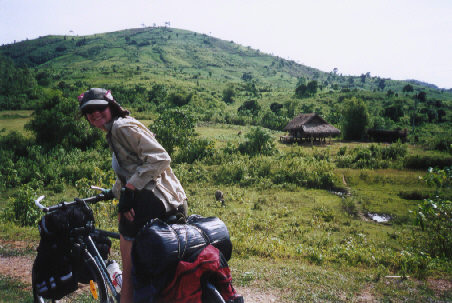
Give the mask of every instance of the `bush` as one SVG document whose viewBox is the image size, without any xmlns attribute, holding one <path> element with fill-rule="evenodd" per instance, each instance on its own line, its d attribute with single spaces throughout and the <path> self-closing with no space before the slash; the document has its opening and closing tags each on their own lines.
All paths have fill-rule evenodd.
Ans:
<svg viewBox="0 0 452 303">
<path fill-rule="evenodd" d="M 274 168 L 272 168 L 271 179 L 274 184 L 281 184 L 283 185 L 288 183 L 310 188 L 319 188 L 330 189 L 334 184 L 334 177 L 333 170 L 334 166 L 330 162 L 323 160 L 318 161 L 312 158 L 288 157 L 277 162 Z"/>
<path fill-rule="evenodd" d="M 381 152 L 382 152 L 382 159 L 385 160 L 396 160 L 401 159 L 405 157 L 407 153 L 407 146 L 399 141 L 400 142 L 394 143 L 392 144 L 387 147 L 383 148 Z"/>
<path fill-rule="evenodd" d="M 222 165 L 216 169 L 213 173 L 213 178 L 215 183 L 220 184 L 240 184 L 242 180 L 246 177 L 247 173 L 247 166 L 245 161 L 241 160 L 237 160 L 228 164 Z"/>
<path fill-rule="evenodd" d="M 256 100 L 247 100 L 237 109 L 239 115 L 246 115 L 257 116 L 259 112 L 261 109 L 261 107 Z"/>
<path fill-rule="evenodd" d="M 346 148 L 340 149 L 336 156 L 337 156 L 335 163 L 339 167 L 346 168 L 369 168 L 373 169 L 393 167 L 397 168 L 403 166 L 403 159 L 405 158 L 407 151 L 407 146 L 399 142 L 386 147 L 374 144 L 373 144 L 368 147 L 357 147 L 348 152 Z"/>
<path fill-rule="evenodd" d="M 255 127 L 248 133 L 245 136 L 247 140 L 243 143 L 239 144 L 238 150 L 243 154 L 246 154 L 251 156 L 260 155 L 273 155 L 276 151 L 275 145 L 273 141 L 273 137 L 268 132 L 261 128 Z"/>
<path fill-rule="evenodd" d="M 184 162 L 185 163 L 192 163 L 197 160 L 200 160 L 213 155 L 215 151 L 214 146 L 214 142 L 210 140 L 204 139 L 192 139 L 187 142 L 187 144 L 180 148 L 177 153 L 175 158 L 175 162 L 178 163 Z"/>
<path fill-rule="evenodd" d="M 27 156 L 28 152 L 27 150 L 30 145 L 34 142 L 30 139 L 18 132 L 14 131 L 9 133 L 5 136 L 0 137 L 0 151 L 12 151 L 14 155 L 13 159 L 17 159 L 19 157 Z"/>
<path fill-rule="evenodd" d="M 355 203 L 352 199 L 348 199 L 343 197 L 341 201 L 341 207 L 348 215 L 352 217 L 356 217 L 358 215 L 358 211 Z"/>
<path fill-rule="evenodd" d="M 418 205 L 417 222 L 421 228 L 421 232 L 417 238 L 419 242 L 420 248 L 428 252 L 433 257 L 445 257 L 451 259 L 452 257 L 452 202 L 440 198 L 434 200 L 430 199 L 424 201 Z"/>
<path fill-rule="evenodd" d="M 162 112 L 158 119 L 151 125 L 149 127 L 156 135 L 156 137 L 159 142 L 171 156 L 177 147 L 183 148 L 189 142 L 191 137 L 195 136 L 195 119 L 192 114 L 185 110 L 177 108 L 175 109 L 170 109 Z"/>
<path fill-rule="evenodd" d="M 72 101 L 62 97 L 58 92 L 51 96 L 47 96 L 47 99 L 39 103 L 33 114 L 33 119 L 24 127 L 32 131 L 35 135 L 37 143 L 50 149 L 58 145 L 68 150 L 74 148 L 78 148 L 85 150 L 91 147 L 98 147 L 103 141 L 102 135 L 100 131 L 90 126 L 87 122 L 77 118 L 78 112 L 78 105 L 76 100 Z"/>
<path fill-rule="evenodd" d="M 342 128 L 344 139 L 359 140 L 364 136 L 366 128 L 369 122 L 369 116 L 366 104 L 361 100 L 359 100 L 354 97 L 350 98 L 352 99 L 345 100 L 342 112 L 343 117 L 342 120 Z"/>
<path fill-rule="evenodd" d="M 12 152 L 8 151 L 3 154 L 8 158 L 0 157 L 0 181 L 0 187 L 11 188 L 23 184 L 40 182 L 44 186 L 60 184 L 64 182 L 73 184 L 78 180 L 84 177 L 89 178 L 90 180 L 94 178 L 96 168 L 111 171 L 111 157 L 107 149 L 103 149 L 99 150 L 95 149 L 83 152 L 75 148 L 68 152 L 61 148 L 56 148 L 45 152 L 43 148 L 38 145 L 27 147 L 27 157 L 20 157 L 15 162 L 10 159 L 14 158 Z"/>
<path fill-rule="evenodd" d="M 22 226 L 30 226 L 35 225 L 37 221 L 41 216 L 41 212 L 36 205 L 35 207 L 34 201 L 37 197 L 33 189 L 28 185 L 24 185 L 11 197 L 6 208 L 3 210 L 2 217 L 5 220 L 14 222 Z"/>
<path fill-rule="evenodd" d="M 452 259 L 452 202 L 441 197 L 443 190 L 452 186 L 452 167 L 443 169 L 429 169 L 428 173 L 425 179 L 428 184 L 436 188 L 437 194 L 436 199 L 427 199 L 418 204 L 418 208 L 416 222 L 420 227 L 420 231 L 417 233 L 415 245 L 422 250 L 426 251 L 433 257 L 442 257 Z"/>
<path fill-rule="evenodd" d="M 452 157 L 444 155 L 436 156 L 430 156 L 414 155 L 412 156 L 408 156 L 405 160 L 404 167 L 411 169 L 420 169 L 425 170 L 431 167 L 443 168 L 445 167 L 452 166 Z"/>
<path fill-rule="evenodd" d="M 262 116 L 261 118 L 260 125 L 266 128 L 268 128 L 274 130 L 283 130 L 289 121 L 290 120 L 286 117 L 278 115 L 271 111 L 266 111 Z"/>
<path fill-rule="evenodd" d="M 402 191 L 399 193 L 399 197 L 400 197 L 407 200 L 423 200 L 428 198 L 432 196 L 432 193 L 425 192 L 418 190 L 415 190 L 411 191 Z"/>
</svg>

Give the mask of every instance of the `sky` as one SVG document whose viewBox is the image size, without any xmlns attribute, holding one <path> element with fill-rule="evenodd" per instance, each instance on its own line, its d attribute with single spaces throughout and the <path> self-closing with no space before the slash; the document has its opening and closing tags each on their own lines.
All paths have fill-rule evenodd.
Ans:
<svg viewBox="0 0 452 303">
<path fill-rule="evenodd" d="M 339 74 L 357 76 L 369 72 L 373 76 L 398 80 L 414 79 L 434 84 L 441 88 L 452 88 L 452 0 L 235 0 L 43 0 L 0 0 L 0 45 L 47 35 L 87 35 L 155 25 L 162 26 L 169 22 L 170 27 L 194 31 L 247 46 L 327 72 L 337 68 Z"/>
</svg>

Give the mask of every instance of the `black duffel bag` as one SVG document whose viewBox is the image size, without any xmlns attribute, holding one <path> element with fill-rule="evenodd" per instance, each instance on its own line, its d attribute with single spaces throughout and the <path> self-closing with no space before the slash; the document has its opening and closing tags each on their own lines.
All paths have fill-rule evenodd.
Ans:
<svg viewBox="0 0 452 303">
<path fill-rule="evenodd" d="M 139 279 L 144 280 L 149 280 L 160 275 L 165 272 L 171 272 L 175 269 L 179 261 L 186 261 L 191 260 L 201 252 L 206 246 L 210 244 L 218 248 L 227 260 L 231 259 L 232 245 L 227 228 L 223 221 L 216 217 L 203 217 L 196 215 L 188 216 L 186 224 L 168 224 L 159 219 L 154 219 L 149 222 L 140 230 L 135 239 L 132 250 L 132 259 L 134 271 L 134 275 Z"/>
</svg>

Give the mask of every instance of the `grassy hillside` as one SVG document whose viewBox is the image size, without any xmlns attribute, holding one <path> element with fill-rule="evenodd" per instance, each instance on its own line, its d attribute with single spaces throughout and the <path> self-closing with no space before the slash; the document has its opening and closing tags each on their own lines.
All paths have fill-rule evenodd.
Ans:
<svg viewBox="0 0 452 303">
<path fill-rule="evenodd" d="M 294 85 L 297 77 L 306 76 L 312 77 L 317 70 L 262 53 L 236 44 L 231 41 L 225 41 L 188 31 L 166 28 L 144 28 L 84 37 L 67 37 L 49 36 L 2 47 L 2 53 L 10 57 L 20 66 L 24 65 L 41 69 L 53 69 L 61 73 L 63 79 L 83 80 L 100 82 L 99 76 L 109 83 L 134 84 L 145 84 L 148 80 L 166 82 L 170 79 L 176 80 L 176 83 L 195 86 L 198 81 L 207 84 L 215 82 L 240 81 L 243 73 L 249 72 L 262 79 L 264 84 L 276 87 L 289 87 Z"/>
<path fill-rule="evenodd" d="M 452 92 L 438 89 L 434 86 L 417 81 L 395 81 L 373 76 L 367 73 L 357 76 L 343 76 L 335 71 L 325 72 L 227 41 L 189 31 L 162 27 L 127 30 L 81 37 L 67 36 L 48 36 L 0 47 L 0 70 L 1 78 L 0 101 L 4 109 L 31 109 L 49 94 L 49 90 L 59 90 L 65 96 L 73 99 L 89 87 L 106 87 L 111 89 L 116 99 L 139 114 L 141 118 L 152 120 L 165 107 L 177 105 L 186 107 L 197 114 L 201 120 L 242 125 L 252 124 L 280 130 L 299 112 L 317 112 L 336 126 L 340 126 L 342 105 L 345 99 L 356 97 L 364 100 L 369 110 L 370 118 L 368 127 L 385 128 L 408 128 L 412 139 L 439 133 L 446 137 L 450 134 L 452 115 Z M 295 92 L 300 83 L 315 82 L 316 88 L 312 93 L 296 96 Z M 256 111 L 238 111 L 245 101 L 256 100 L 260 108 Z M 283 108 L 279 110 L 271 109 L 272 103 Z"/>
</svg>

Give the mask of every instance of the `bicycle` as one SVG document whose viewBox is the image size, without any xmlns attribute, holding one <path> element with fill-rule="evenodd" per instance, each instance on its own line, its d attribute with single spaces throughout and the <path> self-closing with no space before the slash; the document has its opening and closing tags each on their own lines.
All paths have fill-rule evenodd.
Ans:
<svg viewBox="0 0 452 303">
<path fill-rule="evenodd" d="M 69 233 L 69 241 L 72 249 L 77 249 L 81 254 L 83 260 L 90 273 L 92 278 L 89 283 L 92 296 L 95 301 L 109 303 L 120 302 L 120 295 L 117 291 L 107 270 L 106 260 L 103 259 L 93 240 L 93 236 L 97 234 L 110 238 L 119 239 L 118 233 L 97 229 L 94 226 L 94 221 L 89 220 L 81 226 L 72 229 Z M 44 207 L 41 203 L 45 196 L 40 196 L 34 203 L 46 214 L 70 209 L 72 207 L 84 207 L 91 210 L 90 205 L 107 199 L 106 194 L 102 193 L 95 196 L 83 199 L 77 198 L 70 202 L 64 202 L 48 207 Z M 218 290 L 210 281 L 204 280 L 202 283 L 202 303 L 226 303 Z M 36 258 L 32 270 L 32 285 L 34 302 L 44 303 L 45 302 L 55 302 L 55 300 L 47 299 L 39 295 L 37 281 L 36 282 L 37 273 Z M 168 218 L 169 224 L 173 218 Z"/>
</svg>

